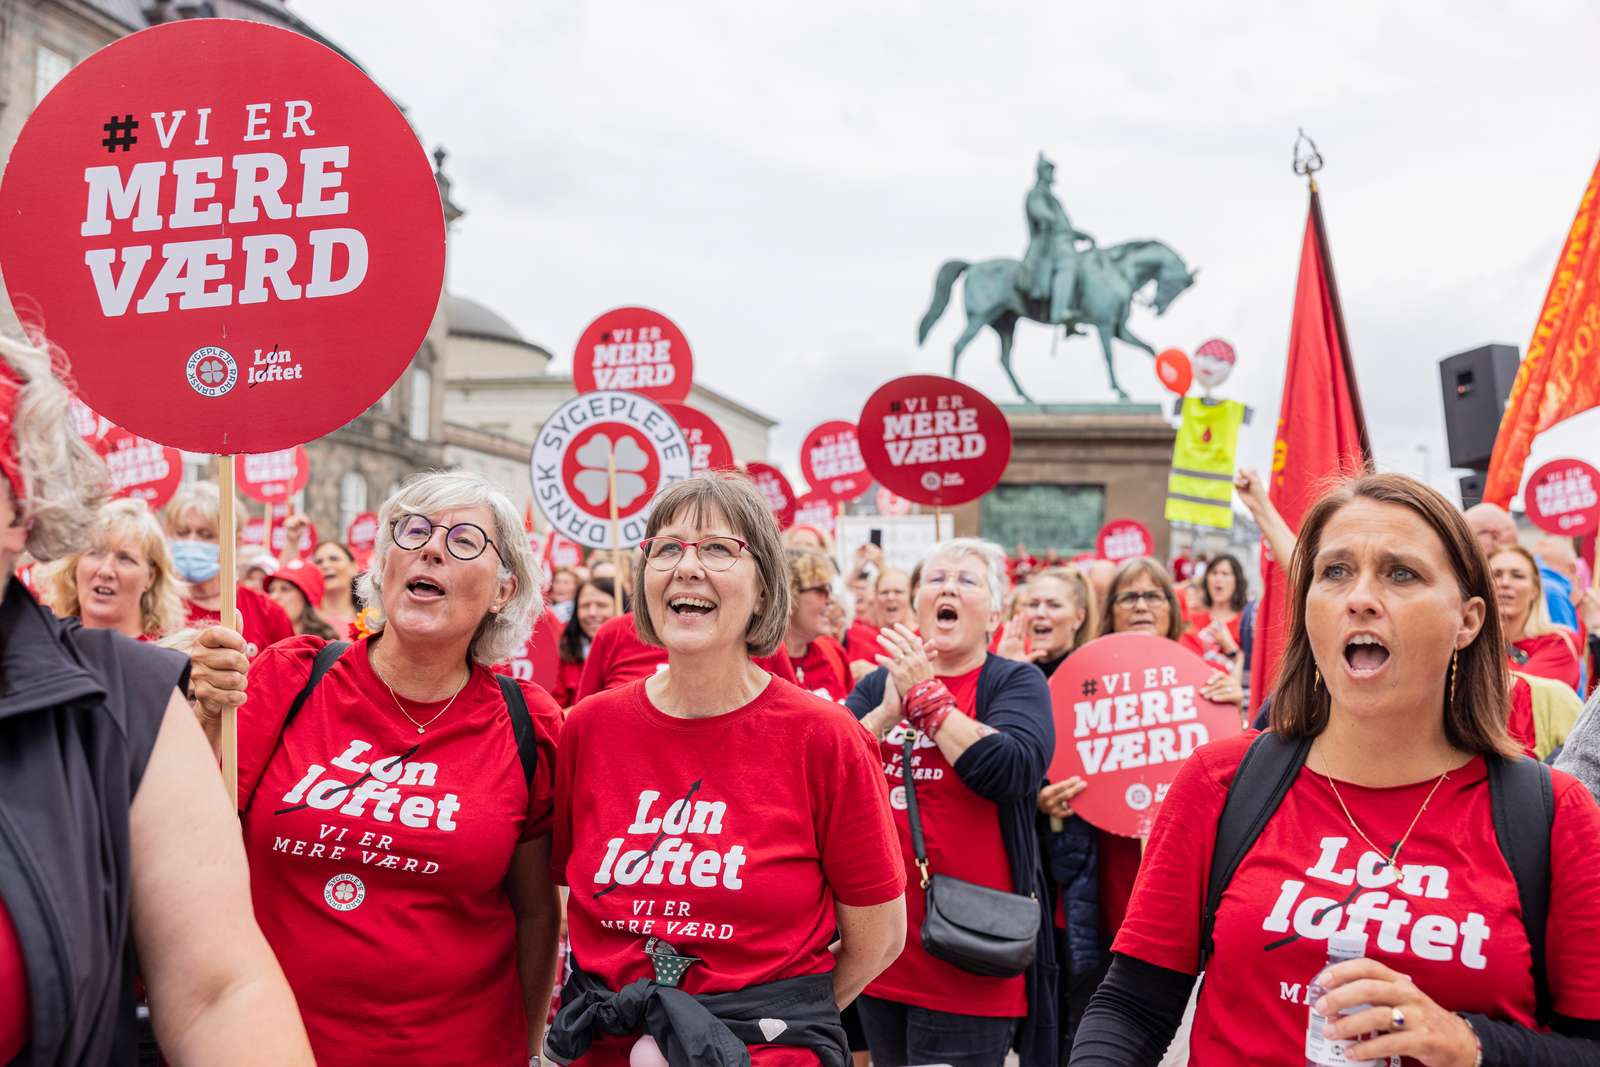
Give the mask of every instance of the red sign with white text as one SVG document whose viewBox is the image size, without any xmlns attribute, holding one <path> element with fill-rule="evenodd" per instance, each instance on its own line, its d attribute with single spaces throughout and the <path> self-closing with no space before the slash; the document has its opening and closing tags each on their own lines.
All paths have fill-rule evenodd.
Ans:
<svg viewBox="0 0 1600 1067">
<path fill-rule="evenodd" d="M 279 557 L 283 551 L 287 540 L 286 526 L 284 524 L 285 514 L 276 514 L 273 518 L 270 552 L 274 557 Z M 242 537 L 244 543 L 260 547 L 262 545 L 265 522 L 264 518 L 252 517 L 245 524 Z M 302 558 L 310 555 L 318 542 L 318 532 L 314 524 L 308 522 L 299 539 L 298 552 Z"/>
<path fill-rule="evenodd" d="M 574 386 L 579 393 L 601 390 L 624 390 L 642 394 L 660 402 L 681 402 L 688 396 L 692 382 L 692 354 L 685 336 L 669 318 L 649 308 L 623 307 L 606 312 L 590 323 L 580 337 L 574 356 Z"/>
<path fill-rule="evenodd" d="M 1089 785 L 1073 802 L 1074 812 L 1101 830 L 1129 837 L 1147 837 L 1169 787 L 1183 761 L 1203 744 L 1242 732 L 1238 707 L 1213 703 L 1198 695 L 1214 669 L 1199 656 L 1174 641 L 1150 634 L 1122 633 L 1100 637 L 1073 653 L 1051 677 L 1050 686 L 1057 741 L 1048 776 L 1055 783 L 1077 775 Z"/>
<path fill-rule="evenodd" d="M 284 504 L 305 487 L 309 479 L 309 459 L 304 445 L 268 453 L 239 455 L 234 457 L 236 481 L 241 492 L 251 499 L 270 504 Z"/>
<path fill-rule="evenodd" d="M 697 475 L 713 470 L 731 469 L 734 465 L 734 456 L 727 438 L 721 428 L 708 414 L 684 404 L 667 402 L 661 405 L 677 422 L 689 444 L 692 474 Z"/>
<path fill-rule="evenodd" d="M 75 432 L 93 445 L 98 443 L 111 427 L 110 423 L 74 395 L 69 401 L 69 418 Z"/>
<path fill-rule="evenodd" d="M 1137 557 L 1152 556 L 1155 551 L 1155 542 L 1149 529 L 1142 523 L 1129 519 L 1117 519 L 1105 524 L 1097 534 L 1096 545 L 1099 558 L 1115 562 Z"/>
<path fill-rule="evenodd" d="M 873 479 L 862 457 L 856 426 L 840 419 L 820 424 L 809 433 L 801 446 L 800 459 L 802 472 L 812 492 L 836 501 L 851 502 L 871 487 Z"/>
<path fill-rule="evenodd" d="M 442 206 L 433 170 L 413 128 L 384 92 L 346 58 L 301 34 L 246 20 L 200 19 L 171 21 L 115 41 L 71 69 L 32 112 L 13 147 L 0 189 L 0 261 L 10 293 L 27 301 L 45 333 L 66 352 L 86 404 L 131 432 L 190 451 L 227 454 L 284 449 L 335 430 L 378 401 L 416 355 L 437 306 L 445 266 Z"/>
<path fill-rule="evenodd" d="M 376 544 L 378 528 L 377 514 L 370 512 L 363 512 L 355 517 L 346 530 L 345 543 L 360 564 L 364 565 L 369 558 Z"/>
<path fill-rule="evenodd" d="M 768 464 L 757 462 L 745 464 L 745 471 L 766 499 L 780 530 L 788 528 L 794 521 L 797 498 L 790 483 L 780 470 Z"/>
<path fill-rule="evenodd" d="M 508 663 L 496 666 L 495 671 L 521 681 L 531 681 L 550 691 L 554 691 L 559 681 L 559 645 L 561 626 L 548 611 L 543 611 L 535 621 L 533 629 L 527 642 Z"/>
<path fill-rule="evenodd" d="M 1012 439 L 1009 424 L 997 406 L 977 389 L 952 379 L 927 374 L 898 378 L 882 386 L 867 400 L 858 423 L 861 453 L 869 470 L 885 488 L 916 503 L 947 508 L 977 499 L 998 483 L 1010 457 Z"/>
<path fill-rule="evenodd" d="M 796 501 L 791 524 L 812 526 L 822 531 L 830 537 L 834 537 L 834 529 L 838 506 L 838 502 L 824 494 L 814 491 L 802 496 Z"/>
<path fill-rule="evenodd" d="M 1524 505 L 1530 520 L 1542 529 L 1556 535 L 1572 537 L 1586 536 L 1600 530 L 1600 470 L 1578 459 L 1561 459 L 1544 464 L 1531 475 L 1524 492 Z"/>
<path fill-rule="evenodd" d="M 900 517 L 910 514 L 911 502 L 881 486 L 874 496 L 874 502 L 877 512 L 881 515 L 889 517 Z"/>
<path fill-rule="evenodd" d="M 113 495 L 144 500 L 152 510 L 158 510 L 171 499 L 182 479 L 183 463 L 181 451 L 140 437 L 122 428 L 112 428 L 96 444 L 109 469 Z"/>
</svg>

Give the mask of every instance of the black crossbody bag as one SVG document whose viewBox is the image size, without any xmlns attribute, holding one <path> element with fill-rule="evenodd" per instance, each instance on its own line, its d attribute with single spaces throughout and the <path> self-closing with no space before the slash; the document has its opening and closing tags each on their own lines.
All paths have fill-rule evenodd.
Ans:
<svg viewBox="0 0 1600 1067">
<path fill-rule="evenodd" d="M 1034 960 L 1040 923 L 1040 903 L 1033 897 L 1002 891 L 945 875 L 929 874 L 924 835 L 918 806 L 912 764 L 915 734 L 905 737 L 902 770 L 913 847 L 925 897 L 925 916 L 921 930 L 921 942 L 928 954 L 968 972 L 987 977 L 1013 977 L 1026 971 Z"/>
</svg>

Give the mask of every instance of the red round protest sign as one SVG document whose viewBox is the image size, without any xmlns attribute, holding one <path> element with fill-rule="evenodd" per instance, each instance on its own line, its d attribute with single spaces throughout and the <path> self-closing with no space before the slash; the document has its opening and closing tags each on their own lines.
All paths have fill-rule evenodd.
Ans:
<svg viewBox="0 0 1600 1067">
<path fill-rule="evenodd" d="M 287 540 L 287 528 L 284 523 L 286 515 L 276 513 L 273 517 L 270 548 L 266 549 L 275 558 L 279 557 L 283 551 Z M 243 543 L 261 547 L 266 523 L 264 517 L 252 517 L 246 522 L 241 538 Z M 300 557 L 307 557 L 312 553 L 319 540 L 317 529 L 313 523 L 308 522 L 301 534 L 297 548 Z"/>
<path fill-rule="evenodd" d="M 861 453 L 870 472 L 887 489 L 916 503 L 949 508 L 976 499 L 997 485 L 1011 455 L 1010 425 L 996 405 L 975 388 L 946 377 L 919 375 L 898 378 L 879 388 L 866 402 L 858 422 Z"/>
<path fill-rule="evenodd" d="M 889 517 L 900 517 L 910 514 L 911 502 L 885 488 L 880 487 L 874 496 L 874 503 L 878 514 Z"/>
<path fill-rule="evenodd" d="M 92 444 L 97 444 L 111 428 L 110 423 L 74 395 L 69 401 L 69 419 L 75 432 Z"/>
<path fill-rule="evenodd" d="M 667 402 L 660 405 L 675 419 L 689 443 L 692 473 L 697 475 L 713 470 L 731 469 L 734 465 L 734 455 L 725 433 L 709 415 L 685 404 Z"/>
<path fill-rule="evenodd" d="M 551 414 L 539 429 L 530 458 L 533 497 L 554 530 L 580 544 L 600 548 L 631 546 L 642 540 L 652 503 L 662 487 L 690 476 L 690 450 L 681 428 L 657 402 L 631 392 L 597 391 L 578 394 Z M 613 464 L 620 544 L 614 544 L 611 519 Z"/>
<path fill-rule="evenodd" d="M 692 354 L 685 336 L 671 320 L 659 312 L 643 307 L 621 307 L 606 312 L 590 323 L 579 339 L 574 356 L 574 386 L 579 393 L 600 390 L 627 390 L 661 401 L 680 402 L 688 396 L 692 382 Z"/>
<path fill-rule="evenodd" d="M 358 563 L 364 565 L 369 558 L 376 544 L 378 528 L 377 514 L 370 512 L 363 512 L 355 517 L 346 529 L 345 542 Z"/>
<path fill-rule="evenodd" d="M 560 667 L 559 648 L 561 625 L 547 610 L 540 613 L 534 624 L 530 637 L 523 647 L 517 651 L 505 666 L 504 673 L 517 680 L 536 683 L 548 692 L 554 692 L 558 688 Z"/>
<path fill-rule="evenodd" d="M 1600 470 L 1578 459 L 1561 459 L 1544 464 L 1529 478 L 1524 494 L 1524 505 L 1531 522 L 1548 532 L 1562 536 L 1575 537 L 1586 536 L 1600 530 Z"/>
<path fill-rule="evenodd" d="M 1048 776 L 1052 782 L 1080 775 L 1089 785 L 1073 802 L 1074 812 L 1099 829 L 1124 836 L 1147 837 L 1163 799 L 1181 764 L 1199 745 L 1242 732 L 1238 707 L 1213 703 L 1199 696 L 1199 690 L 1214 671 L 1199 655 L 1164 637 L 1139 633 L 1121 633 L 1098 638 L 1074 653 L 1051 677 L 1050 686 L 1057 741 Z"/>
<path fill-rule="evenodd" d="M 182 479 L 183 463 L 181 451 L 140 437 L 122 428 L 111 428 L 96 444 L 110 471 L 113 495 L 144 500 L 152 510 L 159 509 L 171 499 Z"/>
<path fill-rule="evenodd" d="M 856 428 L 853 424 L 840 420 L 833 420 L 819 425 L 809 432 L 802 445 L 800 455 L 801 470 L 812 492 L 836 501 L 848 502 L 857 498 L 871 487 L 874 479 L 863 460 Z"/>
<path fill-rule="evenodd" d="M 251 499 L 270 504 L 284 504 L 305 487 L 309 479 L 309 458 L 303 445 L 268 453 L 239 455 L 234 457 L 236 481 L 241 492 Z"/>
<path fill-rule="evenodd" d="M 382 90 L 348 60 L 304 35 L 251 21 L 201 18 L 170 22 L 115 41 L 71 69 L 33 111 L 13 147 L 0 189 L 0 262 L 10 294 L 27 302 L 36 326 L 67 353 L 85 403 L 131 432 L 190 451 L 230 454 L 284 449 L 335 430 L 378 401 L 414 358 L 437 308 L 444 268 L 444 230 L 439 190 L 416 132 Z"/>
<path fill-rule="evenodd" d="M 1142 523 L 1129 519 L 1117 519 L 1105 524 L 1098 533 L 1096 543 L 1098 557 L 1114 562 L 1142 556 L 1152 556 L 1155 551 L 1155 542 L 1149 529 Z"/>
<path fill-rule="evenodd" d="M 797 498 L 790 483 L 780 470 L 768 464 L 757 462 L 751 462 L 745 465 L 746 472 L 767 501 L 780 530 L 785 529 L 794 523 Z"/>
<path fill-rule="evenodd" d="M 791 525 L 800 526 L 811 526 L 825 533 L 830 537 L 834 536 L 834 530 L 838 505 L 837 501 L 822 493 L 812 491 L 798 498 L 795 504 Z"/>
</svg>

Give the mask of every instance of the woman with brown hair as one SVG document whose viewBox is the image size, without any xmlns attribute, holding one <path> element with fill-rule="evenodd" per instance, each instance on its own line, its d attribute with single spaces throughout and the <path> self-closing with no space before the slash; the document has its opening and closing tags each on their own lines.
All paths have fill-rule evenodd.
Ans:
<svg viewBox="0 0 1600 1067">
<path fill-rule="evenodd" d="M 1506 730 L 1506 664 L 1489 573 L 1469 527 L 1443 496 L 1399 475 L 1367 475 L 1330 491 L 1306 514 L 1290 570 L 1289 640 L 1272 706 L 1272 731 L 1205 745 L 1182 767 L 1161 809 L 1109 975 L 1095 996 L 1074 1049 L 1073 1067 L 1155 1065 L 1170 1040 L 1202 966 L 1208 977 L 1197 1003 L 1191 1038 L 1191 1064 L 1367 1062 L 1396 1055 L 1429 1066 L 1600 1064 L 1600 981 L 1591 960 L 1600 932 L 1600 881 L 1591 859 L 1600 847 L 1600 810 L 1582 785 L 1558 771 L 1544 781 L 1546 812 L 1510 807 L 1509 791 L 1549 772 L 1520 757 Z M 1257 837 L 1221 846 L 1218 820 L 1250 759 L 1282 760 L 1279 793 L 1229 814 L 1248 819 Z M 1548 834 L 1546 922 L 1530 936 L 1524 900 L 1507 856 L 1531 834 Z M 1209 872 L 1218 847 L 1238 864 L 1207 915 Z M 1327 967 L 1334 934 L 1348 959 Z"/>
</svg>

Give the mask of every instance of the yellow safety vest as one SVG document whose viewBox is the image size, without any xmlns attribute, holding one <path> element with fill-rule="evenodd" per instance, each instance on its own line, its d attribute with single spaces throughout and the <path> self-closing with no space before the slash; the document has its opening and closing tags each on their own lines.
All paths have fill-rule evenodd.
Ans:
<svg viewBox="0 0 1600 1067">
<path fill-rule="evenodd" d="M 1239 431 L 1247 408 L 1240 401 L 1226 400 L 1208 403 L 1199 397 L 1186 397 L 1182 405 L 1182 422 L 1176 437 L 1164 515 L 1169 522 L 1228 530 L 1232 527 L 1232 484 Z"/>
</svg>

